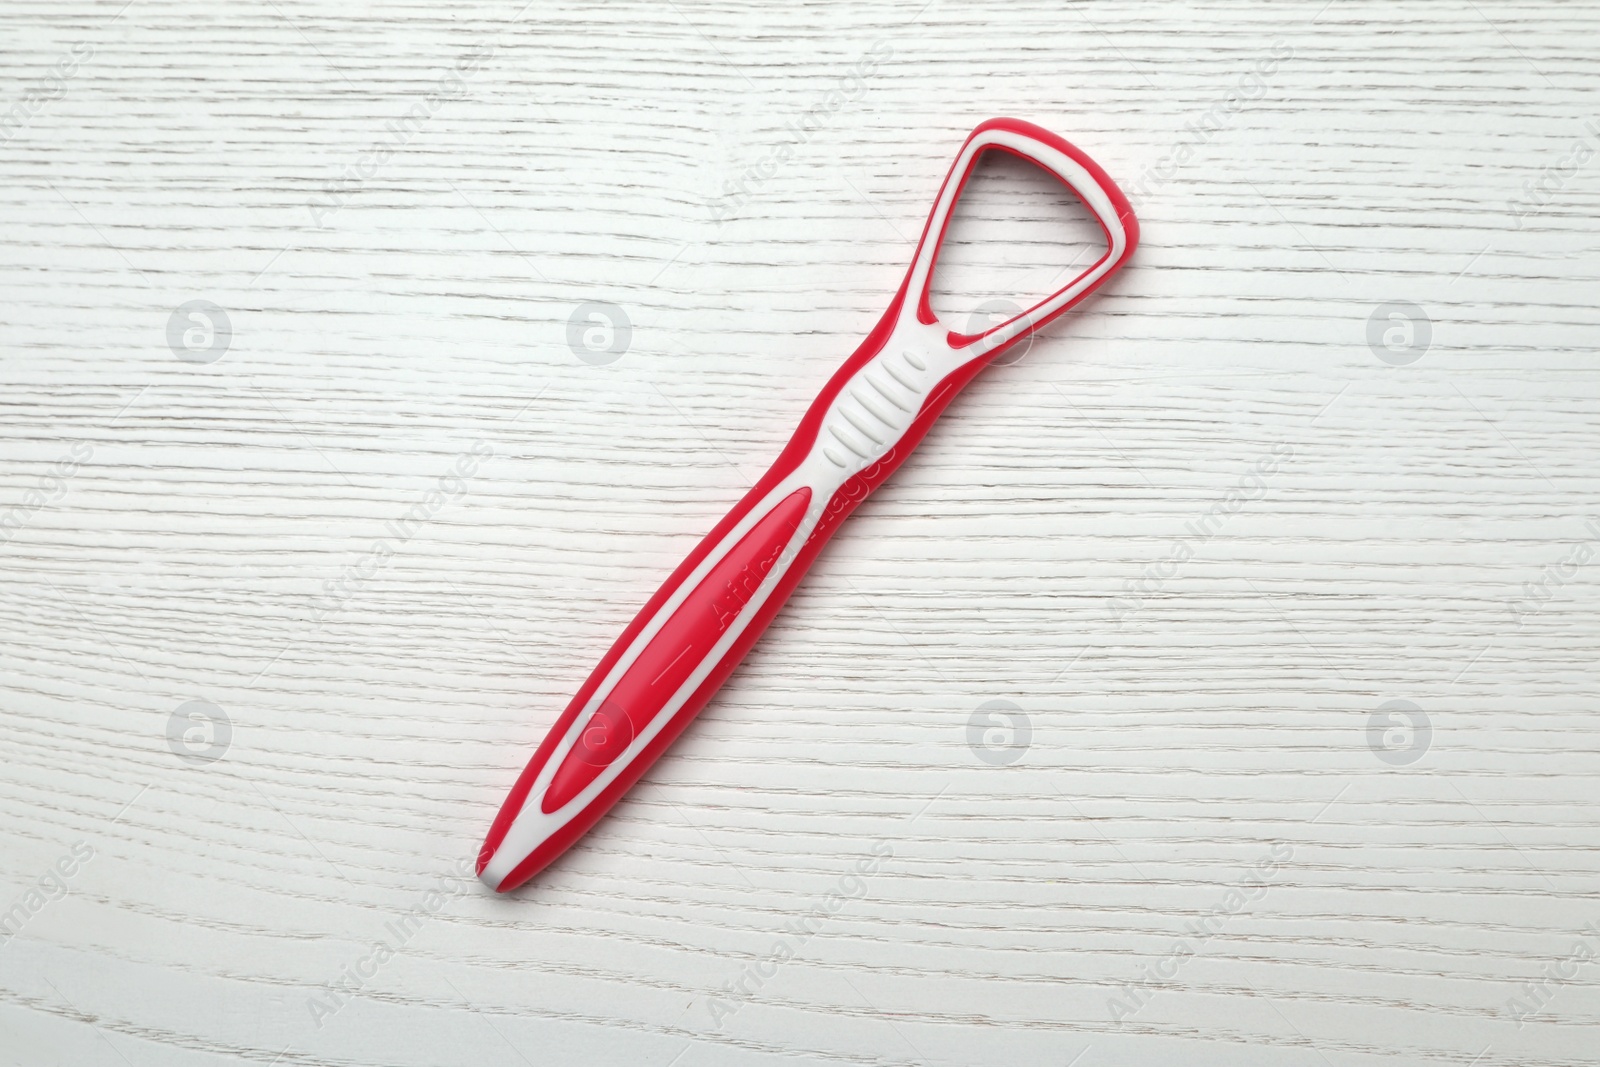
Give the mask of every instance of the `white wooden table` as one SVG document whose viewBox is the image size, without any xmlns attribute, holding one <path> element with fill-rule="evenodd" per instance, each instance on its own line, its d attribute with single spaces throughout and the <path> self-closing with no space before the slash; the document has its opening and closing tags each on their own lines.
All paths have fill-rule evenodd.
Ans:
<svg viewBox="0 0 1600 1067">
<path fill-rule="evenodd" d="M 5 6 L 0 466 L 0 754 L 0 1061 L 22 1065 L 858 1064 L 1580 1064 L 1600 1061 L 1600 728 L 1596 727 L 1599 494 L 1600 8 L 1549 2 L 926 3 L 393 3 L 13 0 Z M 1131 194 L 1144 244 L 1113 285 L 959 399 L 916 455 L 846 526 L 756 651 L 664 760 L 584 842 L 527 889 L 499 898 L 458 873 L 543 730 L 657 583 L 776 455 L 806 403 L 887 305 L 948 160 L 977 120 L 1007 113 L 1049 126 L 1092 154 Z M 983 172 L 945 256 L 946 311 L 1046 290 L 1080 236 L 1048 181 L 1006 166 Z"/>
</svg>

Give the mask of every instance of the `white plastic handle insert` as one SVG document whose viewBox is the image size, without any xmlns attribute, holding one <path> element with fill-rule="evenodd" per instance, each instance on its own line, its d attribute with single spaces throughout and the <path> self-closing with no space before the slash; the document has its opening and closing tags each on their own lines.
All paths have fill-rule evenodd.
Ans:
<svg viewBox="0 0 1600 1067">
<path fill-rule="evenodd" d="M 671 575 L 621 635 L 553 726 L 509 794 L 479 851 L 478 874 L 489 886 L 504 893 L 543 869 L 601 817 L 664 751 L 717 689 L 768 625 L 833 531 L 910 453 L 955 394 L 989 361 L 1089 295 L 1125 262 L 1137 243 L 1138 226 L 1126 199 L 1101 169 L 1075 147 L 1040 127 L 1014 119 L 993 119 L 977 127 L 959 152 L 930 214 L 905 280 L 881 321 L 820 393 L 775 464 Z M 1010 152 L 1051 172 L 1077 195 L 1103 228 L 1106 252 L 1068 285 L 1016 316 L 976 336 L 947 330 L 929 307 L 929 288 L 942 238 L 962 190 L 984 151 Z"/>
</svg>

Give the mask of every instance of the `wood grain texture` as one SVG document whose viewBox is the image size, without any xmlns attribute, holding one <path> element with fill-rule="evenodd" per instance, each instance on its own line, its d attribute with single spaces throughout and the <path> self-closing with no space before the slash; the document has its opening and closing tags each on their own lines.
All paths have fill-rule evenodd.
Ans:
<svg viewBox="0 0 1600 1067">
<path fill-rule="evenodd" d="M 1593 1064 L 1600 1033 L 1600 888 L 1596 628 L 1600 490 L 1598 10 L 1549 2 L 952 3 L 392 3 L 9 0 L 4 51 L 0 604 L 0 835 L 8 935 L 0 946 L 0 1062 L 32 1065 L 845 1064 Z M 853 517 L 730 685 L 616 812 L 532 887 L 501 899 L 455 877 L 544 728 L 657 583 L 775 456 L 808 400 L 887 305 L 948 160 L 977 120 L 1010 113 L 1077 142 L 1131 193 L 1144 244 L 1107 291 L 971 386 L 908 464 Z M 984 178 L 948 252 L 949 305 L 1043 289 L 1077 240 L 1047 185 L 1003 167 Z M 232 335 L 214 363 L 180 360 L 167 337 L 174 308 L 201 299 L 226 310 Z M 621 359 L 592 366 L 569 347 L 569 318 L 587 301 L 623 308 L 632 333 Z M 1369 317 L 1401 301 L 1424 309 L 1432 338 L 1417 360 L 1394 366 L 1369 345 Z M 175 712 L 196 699 L 222 709 L 232 730 L 220 760 L 184 761 L 168 740 Z M 1394 700 L 1425 714 L 1432 735 L 1415 762 L 1382 761 L 1368 726 Z M 969 724 L 989 701 L 1010 701 L 1028 728 L 991 738 Z"/>
</svg>

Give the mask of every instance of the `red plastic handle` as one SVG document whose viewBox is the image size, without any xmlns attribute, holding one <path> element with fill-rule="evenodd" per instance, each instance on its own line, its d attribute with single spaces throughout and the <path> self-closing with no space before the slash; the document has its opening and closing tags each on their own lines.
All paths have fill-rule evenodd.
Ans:
<svg viewBox="0 0 1600 1067">
<path fill-rule="evenodd" d="M 668 620 L 618 680 L 556 772 L 540 803 L 543 812 L 552 813 L 569 803 L 627 748 L 666 706 L 742 612 L 796 532 L 812 494 L 804 486 L 779 502 L 692 588 Z"/>
</svg>

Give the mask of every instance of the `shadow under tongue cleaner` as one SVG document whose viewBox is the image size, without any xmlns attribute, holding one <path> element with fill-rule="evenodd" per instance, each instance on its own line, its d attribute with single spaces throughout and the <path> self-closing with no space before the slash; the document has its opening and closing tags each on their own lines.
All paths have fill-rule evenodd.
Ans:
<svg viewBox="0 0 1600 1067">
<path fill-rule="evenodd" d="M 951 399 L 986 363 L 1089 295 L 1124 263 L 1136 245 L 1139 230 L 1127 200 L 1098 165 L 1069 143 L 1042 128 L 1015 119 L 994 119 L 979 125 L 965 142 L 939 192 L 906 278 L 881 321 L 821 391 L 774 465 L 676 569 L 617 640 L 562 713 L 510 792 L 484 841 L 476 867 L 483 881 L 499 892 L 512 890 L 548 865 L 599 819 L 669 746 L 757 640 L 833 532 L 860 502 L 904 461 Z M 963 335 L 947 328 L 930 309 L 929 288 L 938 249 L 961 191 L 983 152 L 1010 152 L 1052 173 L 1075 193 L 1104 229 L 1105 254 L 1068 285 L 1023 313 L 978 335 Z"/>
</svg>

